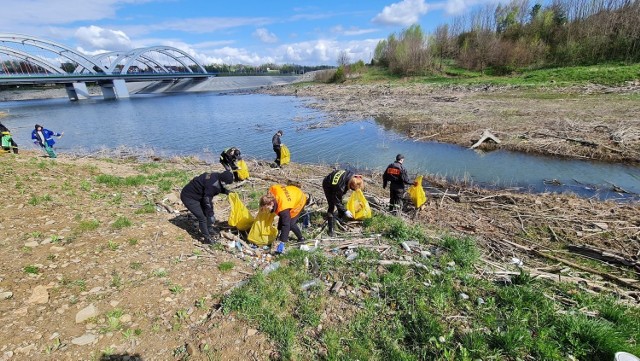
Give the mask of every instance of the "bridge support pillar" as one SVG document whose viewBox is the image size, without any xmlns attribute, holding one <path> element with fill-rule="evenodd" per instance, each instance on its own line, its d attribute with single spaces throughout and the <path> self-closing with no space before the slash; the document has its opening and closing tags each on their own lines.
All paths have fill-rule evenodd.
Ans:
<svg viewBox="0 0 640 361">
<path fill-rule="evenodd" d="M 65 84 L 65 88 L 68 96 L 70 100 L 75 101 L 81 99 L 86 99 L 90 97 L 86 84 L 83 82 L 78 82 L 74 83 L 69 83 Z"/>
<path fill-rule="evenodd" d="M 124 80 L 122 79 L 115 79 L 111 81 L 101 84 L 101 89 L 105 100 L 123 98 L 129 98 L 129 93 Z"/>
</svg>

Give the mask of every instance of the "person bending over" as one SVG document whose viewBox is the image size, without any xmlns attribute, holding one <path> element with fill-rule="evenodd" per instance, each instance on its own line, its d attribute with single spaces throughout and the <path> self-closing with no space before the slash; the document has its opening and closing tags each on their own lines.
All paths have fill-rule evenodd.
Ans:
<svg viewBox="0 0 640 361">
<path fill-rule="evenodd" d="M 180 197 L 186 208 L 198 219 L 199 229 L 204 239 L 204 243 L 210 244 L 215 243 L 209 230 L 215 223 L 215 218 L 213 205 L 212 201 L 214 196 L 221 193 L 228 194 L 228 190 L 223 185 L 233 183 L 233 174 L 229 171 L 225 171 L 221 173 L 204 173 L 194 178 L 182 189 Z"/>
<path fill-rule="evenodd" d="M 333 237 L 335 235 L 334 230 L 334 211 L 337 207 L 339 217 L 353 218 L 353 215 L 345 207 L 342 200 L 345 194 L 350 190 L 354 191 L 358 189 L 364 189 L 364 182 L 361 175 L 357 175 L 348 170 L 335 170 L 325 177 L 322 184 L 323 189 L 328 205 L 327 218 L 329 235 Z"/>
</svg>

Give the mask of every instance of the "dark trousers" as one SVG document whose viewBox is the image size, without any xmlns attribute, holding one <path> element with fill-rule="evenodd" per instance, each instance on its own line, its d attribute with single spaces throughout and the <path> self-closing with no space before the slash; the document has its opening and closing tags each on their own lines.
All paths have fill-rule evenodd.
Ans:
<svg viewBox="0 0 640 361">
<path fill-rule="evenodd" d="M 323 184 L 323 189 L 328 205 L 328 209 L 327 211 L 328 215 L 333 215 L 334 211 L 338 208 L 338 216 L 343 217 L 345 212 L 341 209 L 345 207 L 338 207 L 338 201 L 341 205 L 342 200 L 340 196 L 336 194 L 334 189 L 327 185 Z"/>
<path fill-rule="evenodd" d="M 281 216 L 278 221 L 277 229 L 281 231 L 280 241 L 285 242 L 283 241 L 288 241 L 288 232 L 286 228 L 289 228 L 289 231 L 292 231 L 299 241 L 303 240 L 303 236 L 297 224 L 300 214 L 293 218 L 283 220 Z M 285 227 L 283 222 L 289 222 L 289 227 Z M 287 234 L 284 234 L 283 229 L 287 233 Z"/>
<path fill-rule="evenodd" d="M 279 166 L 280 165 L 281 157 L 281 146 L 279 145 L 275 145 L 274 144 L 273 149 L 276 155 L 275 163 Z"/>
<path fill-rule="evenodd" d="M 390 190 L 390 205 L 389 210 L 394 213 L 403 211 L 402 210 L 403 204 L 404 188 L 397 188 L 391 187 Z"/>
<path fill-rule="evenodd" d="M 208 229 L 209 224 L 206 216 L 204 212 L 204 207 L 201 200 L 191 197 L 187 194 L 181 193 L 181 199 L 183 203 L 186 207 L 198 220 L 199 228 L 202 234 L 206 237 L 210 237 Z"/>
</svg>

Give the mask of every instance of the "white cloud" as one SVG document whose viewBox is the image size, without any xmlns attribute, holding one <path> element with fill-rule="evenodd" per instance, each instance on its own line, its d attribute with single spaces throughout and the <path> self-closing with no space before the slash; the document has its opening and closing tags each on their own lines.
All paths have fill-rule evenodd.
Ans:
<svg viewBox="0 0 640 361">
<path fill-rule="evenodd" d="M 353 26 L 347 29 L 340 25 L 331 28 L 332 32 L 340 35 L 351 36 L 363 35 L 366 34 L 376 32 L 379 30 L 377 29 L 362 29 Z"/>
<path fill-rule="evenodd" d="M 123 31 L 107 29 L 92 25 L 88 27 L 81 27 L 76 30 L 75 37 L 79 41 L 79 46 L 84 47 L 88 47 L 89 52 L 98 49 L 125 50 L 132 49 L 134 46 L 131 40 Z"/>
<path fill-rule="evenodd" d="M 275 54 L 276 62 L 280 64 L 289 63 L 294 63 L 302 65 L 336 65 L 339 53 L 342 51 L 346 51 L 352 61 L 362 60 L 366 62 L 370 61 L 376 46 L 381 39 L 367 39 L 359 41 L 340 42 L 335 40 L 320 40 L 301 42 L 283 45 L 271 50 Z"/>
<path fill-rule="evenodd" d="M 426 14 L 430 10 L 430 6 L 423 0 L 404 0 L 387 6 L 377 15 L 372 20 L 373 22 L 388 25 L 395 25 L 408 26 L 417 23 L 422 15 Z"/>
<path fill-rule="evenodd" d="M 268 31 L 268 29 L 264 28 L 258 28 L 252 35 L 256 37 L 265 43 L 274 43 L 278 41 L 278 39 L 276 35 Z"/>
</svg>

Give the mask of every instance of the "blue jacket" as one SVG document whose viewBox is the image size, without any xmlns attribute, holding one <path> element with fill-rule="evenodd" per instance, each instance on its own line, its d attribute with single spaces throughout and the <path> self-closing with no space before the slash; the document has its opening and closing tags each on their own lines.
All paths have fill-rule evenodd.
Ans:
<svg viewBox="0 0 640 361">
<path fill-rule="evenodd" d="M 41 132 L 45 138 L 44 140 L 40 139 L 40 138 L 35 129 L 32 132 L 31 138 L 33 139 L 35 144 L 38 144 L 42 147 L 44 147 L 44 141 L 47 141 L 46 142 L 49 147 L 53 147 L 55 143 L 54 139 L 51 137 L 56 136 L 61 136 L 61 134 L 59 133 L 53 132 L 47 129 L 43 128 Z"/>
</svg>

